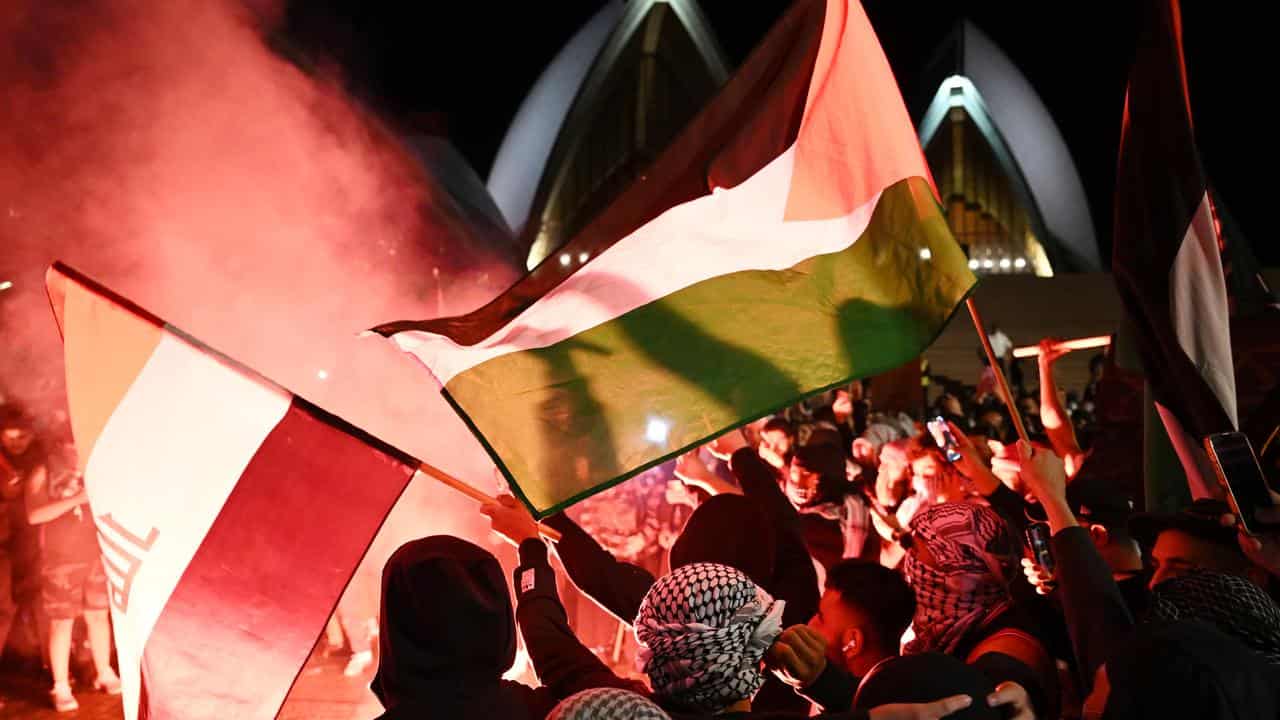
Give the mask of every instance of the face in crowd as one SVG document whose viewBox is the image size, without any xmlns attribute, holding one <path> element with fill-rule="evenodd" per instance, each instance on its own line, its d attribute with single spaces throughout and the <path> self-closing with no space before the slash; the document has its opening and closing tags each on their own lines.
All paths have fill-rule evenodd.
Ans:
<svg viewBox="0 0 1280 720">
<path fill-rule="evenodd" d="M 1266 572 L 1249 562 L 1243 554 L 1232 548 L 1200 538 L 1179 529 L 1166 529 L 1158 535 L 1151 551 L 1151 561 L 1153 572 L 1148 587 L 1153 588 L 1168 580 L 1185 575 L 1195 570 L 1207 570 L 1245 577 L 1260 585 L 1266 582 Z"/>
<path fill-rule="evenodd" d="M 794 458 L 790 463 L 784 484 L 784 492 L 791 503 L 798 508 L 812 501 L 817 495 L 821 475 L 804 467 Z"/>
<path fill-rule="evenodd" d="M 28 428 L 16 425 L 8 425 L 0 430 L 0 446 L 11 456 L 20 456 L 28 450 L 34 438 L 34 433 Z"/>
</svg>

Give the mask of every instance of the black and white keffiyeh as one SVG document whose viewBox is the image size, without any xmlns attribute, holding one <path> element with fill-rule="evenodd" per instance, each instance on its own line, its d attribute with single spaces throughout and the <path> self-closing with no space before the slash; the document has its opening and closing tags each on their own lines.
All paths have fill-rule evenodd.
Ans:
<svg viewBox="0 0 1280 720">
<path fill-rule="evenodd" d="M 546 720 L 670 720 L 670 716 L 650 700 L 634 692 L 617 688 L 594 688 L 577 693 L 560 702 L 548 715 Z"/>
<path fill-rule="evenodd" d="M 651 681 L 655 696 L 672 706 L 693 711 L 714 712 L 753 695 L 764 682 L 760 659 L 782 630 L 783 601 L 776 601 L 738 569 L 711 563 L 695 563 L 678 568 L 656 582 L 645 596 L 633 627 L 640 646 L 640 664 Z"/>
<path fill-rule="evenodd" d="M 969 632 L 1006 611 L 1012 605 L 1006 581 L 1011 561 L 1012 542 L 1004 521 L 990 508 L 968 503 L 948 503 L 930 507 L 915 516 L 911 522 L 912 542 L 928 549 L 934 563 L 932 568 L 909 552 L 904 559 L 905 576 L 916 597 L 916 611 L 912 625 L 916 636 L 905 648 L 906 654 L 925 652 L 952 653 Z"/>
<path fill-rule="evenodd" d="M 1234 637 L 1261 655 L 1272 665 L 1280 665 L 1280 606 L 1262 589 L 1246 578 L 1215 572 L 1201 570 L 1167 580 L 1154 588 L 1150 607 L 1144 620 L 1152 621 L 1199 620 L 1213 625 L 1226 634 Z"/>
</svg>

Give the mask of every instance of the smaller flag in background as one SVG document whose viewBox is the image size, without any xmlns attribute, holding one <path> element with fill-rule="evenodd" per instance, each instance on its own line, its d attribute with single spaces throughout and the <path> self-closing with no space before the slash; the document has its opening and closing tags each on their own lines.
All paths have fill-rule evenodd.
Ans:
<svg viewBox="0 0 1280 720">
<path fill-rule="evenodd" d="M 237 718 L 268 720 L 275 716 L 368 545 L 417 467 L 417 461 L 345 423 L 192 339 L 62 264 L 47 271 L 47 287 L 63 337 L 70 416 L 108 578 L 127 720 L 189 720 Z"/>
</svg>

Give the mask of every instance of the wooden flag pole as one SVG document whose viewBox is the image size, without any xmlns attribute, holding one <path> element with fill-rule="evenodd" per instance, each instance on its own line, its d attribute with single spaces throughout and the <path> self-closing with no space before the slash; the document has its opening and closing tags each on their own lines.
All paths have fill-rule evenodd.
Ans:
<svg viewBox="0 0 1280 720">
<path fill-rule="evenodd" d="M 469 484 L 425 462 L 420 462 L 418 469 L 425 474 L 430 476 L 445 485 L 480 503 L 498 503 L 497 499 L 483 492 Z M 538 522 L 539 533 L 544 537 L 557 543 L 561 538 L 561 534 L 554 529 Z"/>
<path fill-rule="evenodd" d="M 1018 436 L 1022 440 L 1030 444 L 1030 440 L 1000 364 L 994 352 L 975 302 L 971 296 L 965 300 L 976 331 L 996 377 L 999 388 L 1003 395 Z"/>
</svg>

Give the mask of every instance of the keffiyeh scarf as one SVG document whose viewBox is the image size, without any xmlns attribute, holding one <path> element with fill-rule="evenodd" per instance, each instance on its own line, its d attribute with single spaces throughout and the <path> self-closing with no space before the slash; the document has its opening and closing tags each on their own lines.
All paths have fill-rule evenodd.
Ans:
<svg viewBox="0 0 1280 720">
<path fill-rule="evenodd" d="M 670 716 L 649 699 L 630 691 L 616 688 L 594 688 L 577 693 L 559 703 L 545 720 L 670 720 Z"/>
<path fill-rule="evenodd" d="M 917 605 L 912 625 L 916 637 L 904 648 L 907 654 L 926 652 L 953 653 L 969 632 L 1006 611 L 1011 605 L 1006 579 L 1012 548 L 1008 531 L 1003 521 L 988 507 L 967 503 L 947 503 L 932 506 L 920 512 L 911 522 L 912 543 L 925 546 L 935 561 L 932 567 L 917 559 L 914 552 L 909 552 L 903 561 L 906 577 L 915 594 Z"/>
<path fill-rule="evenodd" d="M 1246 578 L 1209 571 L 1199 571 L 1164 581 L 1154 589 L 1151 604 L 1145 619 L 1151 621 L 1197 620 L 1212 624 L 1225 634 L 1233 636 L 1261 655 L 1272 665 L 1280 665 L 1280 608 L 1265 591 Z"/>
<path fill-rule="evenodd" d="M 649 676 L 656 696 L 673 706 L 697 712 L 714 712 L 754 694 L 765 681 L 759 661 L 782 630 L 783 601 L 776 601 L 738 569 L 711 563 L 696 563 L 677 568 L 654 584 L 644 598 L 634 625 L 639 646 L 642 670 Z"/>
</svg>

